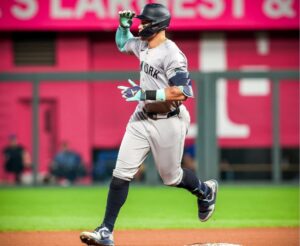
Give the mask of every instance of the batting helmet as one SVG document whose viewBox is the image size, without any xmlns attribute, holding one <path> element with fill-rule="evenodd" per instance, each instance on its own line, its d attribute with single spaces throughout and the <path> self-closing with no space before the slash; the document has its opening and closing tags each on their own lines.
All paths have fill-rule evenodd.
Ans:
<svg viewBox="0 0 300 246">
<path fill-rule="evenodd" d="M 154 34 L 168 27 L 170 22 L 171 16 L 169 11 L 164 5 L 155 3 L 152 3 L 145 5 L 141 12 L 141 14 L 135 17 L 141 20 L 145 20 L 150 22 L 140 33 L 139 31 L 139 36 L 146 38 L 150 37 Z"/>
</svg>

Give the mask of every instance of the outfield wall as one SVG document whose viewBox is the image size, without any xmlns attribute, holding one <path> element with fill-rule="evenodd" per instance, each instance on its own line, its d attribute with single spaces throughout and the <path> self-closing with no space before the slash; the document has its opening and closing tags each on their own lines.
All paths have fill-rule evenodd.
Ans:
<svg viewBox="0 0 300 246">
<path fill-rule="evenodd" d="M 109 82 L 103 83 L 88 84 L 84 81 L 73 83 L 53 83 L 46 81 L 40 85 L 40 125 L 40 171 L 45 172 L 50 161 L 54 154 L 58 149 L 61 141 L 66 140 L 70 142 L 71 147 L 80 152 L 86 162 L 89 166 L 92 158 L 91 151 L 96 148 L 117 148 L 120 143 L 130 113 L 134 110 L 135 104 L 124 103 L 116 88 L 117 84 Z M 195 32 L 172 32 L 171 37 L 185 53 L 189 60 L 189 69 L 193 71 L 228 70 L 259 70 L 296 69 L 299 65 L 299 54 L 297 32 L 245 32 L 241 34 L 236 32 L 228 33 L 221 32 L 215 33 L 203 33 Z M 271 87 L 268 81 L 262 80 L 258 87 L 249 80 L 241 80 L 240 83 L 227 84 L 221 81 L 218 86 L 218 118 L 217 127 L 220 146 L 230 148 L 240 147 L 249 148 L 269 148 L 272 143 L 271 114 Z M 136 70 L 140 67 L 136 58 L 119 53 L 114 43 L 114 33 L 59 33 L 54 33 L 56 48 L 55 52 L 56 61 L 53 66 L 20 66 L 14 64 L 13 40 L 15 33 L 6 33 L 0 39 L 0 46 L 4 59 L 0 59 L 0 72 L 7 72 L 98 71 L 119 71 Z M 0 106 L 1 116 L 0 145 L 1 149 L 6 144 L 8 135 L 14 133 L 18 135 L 21 143 L 31 151 L 31 85 L 27 83 L 13 83 L 0 84 L 1 101 Z M 283 83 L 281 87 L 281 142 L 284 147 L 295 147 L 299 146 L 299 92 L 299 85 L 295 83 Z M 186 143 L 192 143 L 195 136 L 195 100 L 190 100 L 185 103 L 192 113 L 192 127 Z M 44 33 L 23 33 L 35 37 Z"/>
<path fill-rule="evenodd" d="M 19 1 L 15 0 L 0 2 L 0 72 L 52 72 L 121 71 L 139 71 L 139 62 L 135 57 L 123 55 L 118 51 L 114 42 L 114 32 L 118 25 L 118 11 L 122 9 L 132 9 L 138 14 L 145 3 L 154 1 L 126 0 L 33 0 Z M 190 71 L 215 71 L 238 70 L 242 71 L 299 70 L 299 1 L 267 0 L 219 0 L 196 1 L 184 0 L 159 0 L 170 9 L 172 16 L 169 38 L 175 41 L 188 58 Z M 135 107 L 134 103 L 124 103 L 116 88 L 117 84 L 109 81 L 102 83 L 87 83 L 83 81 L 72 83 L 43 81 L 40 86 L 40 172 L 46 172 L 49 163 L 62 141 L 68 141 L 71 147 L 80 153 L 89 167 L 93 163 L 93 150 L 118 148 L 129 116 Z M 226 80 L 219 80 L 217 87 L 217 132 L 220 149 L 259 149 L 270 150 L 272 145 L 271 84 L 267 79 L 260 79 L 257 84 L 250 79 L 243 79 L 234 83 L 226 83 Z M 9 134 L 16 134 L 25 148 L 32 152 L 31 133 L 32 116 L 31 107 L 32 89 L 30 83 L 12 83 L 8 81 L 0 84 L 0 149 L 4 148 Z M 299 83 L 285 81 L 280 86 L 280 139 L 282 147 L 295 150 L 299 147 Z M 197 133 L 196 110 L 196 100 L 188 100 L 185 104 L 190 110 L 192 123 L 187 139 L 187 145 L 193 144 Z M 136 36 L 138 20 L 134 20 L 133 31 Z M 0 156 L 0 165 L 3 165 L 3 155 Z M 0 168 L 0 180 L 3 175 L 3 168 Z M 126 83 L 128 77 L 119 83 Z"/>
</svg>

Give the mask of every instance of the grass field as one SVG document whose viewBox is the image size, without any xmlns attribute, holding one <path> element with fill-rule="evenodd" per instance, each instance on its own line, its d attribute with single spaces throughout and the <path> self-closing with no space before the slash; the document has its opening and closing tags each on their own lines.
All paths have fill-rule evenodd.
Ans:
<svg viewBox="0 0 300 246">
<path fill-rule="evenodd" d="M 295 186 L 221 186 L 218 198 L 216 211 L 212 219 L 204 224 L 197 220 L 197 208 L 195 198 L 186 191 L 169 187 L 145 187 L 133 186 L 130 190 L 128 199 L 122 210 L 117 223 L 116 229 L 173 228 L 205 228 L 248 227 L 299 227 L 299 188 Z M 101 187 L 46 187 L 44 188 L 0 188 L 0 231 L 62 230 L 71 230 L 92 229 L 100 223 L 104 212 L 106 202 L 107 188 Z"/>
</svg>

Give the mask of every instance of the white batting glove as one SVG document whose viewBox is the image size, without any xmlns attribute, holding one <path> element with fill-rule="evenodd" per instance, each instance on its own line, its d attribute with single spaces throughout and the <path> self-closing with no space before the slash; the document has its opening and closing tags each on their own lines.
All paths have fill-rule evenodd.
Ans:
<svg viewBox="0 0 300 246">
<path fill-rule="evenodd" d="M 141 87 L 136 84 L 131 80 L 129 79 L 128 81 L 131 85 L 131 87 L 123 86 L 118 86 L 118 90 L 119 88 L 121 91 L 122 97 L 126 99 L 126 101 L 141 101 L 145 100 L 145 92 Z"/>
</svg>

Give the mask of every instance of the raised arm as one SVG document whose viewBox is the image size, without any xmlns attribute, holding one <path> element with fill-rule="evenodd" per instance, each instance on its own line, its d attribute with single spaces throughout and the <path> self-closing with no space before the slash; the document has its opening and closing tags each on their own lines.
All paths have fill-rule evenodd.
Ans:
<svg viewBox="0 0 300 246">
<path fill-rule="evenodd" d="M 126 52 L 125 48 L 125 44 L 131 39 L 134 38 L 134 37 L 130 31 L 130 28 L 132 24 L 132 18 L 134 17 L 135 13 L 129 10 L 124 10 L 126 11 L 120 11 L 119 14 L 119 22 L 120 24 L 116 32 L 115 38 L 116 44 L 118 48 L 121 52 Z"/>
</svg>

